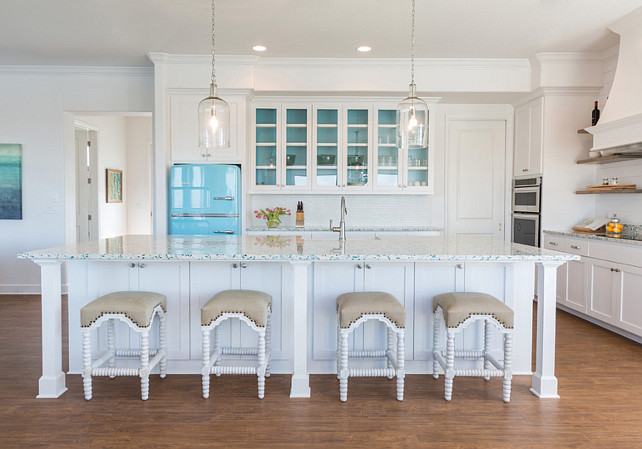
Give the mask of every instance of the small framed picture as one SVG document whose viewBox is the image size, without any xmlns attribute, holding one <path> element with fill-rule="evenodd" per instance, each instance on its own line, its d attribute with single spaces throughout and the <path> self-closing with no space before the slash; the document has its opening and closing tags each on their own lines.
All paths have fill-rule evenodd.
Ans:
<svg viewBox="0 0 642 449">
<path fill-rule="evenodd" d="M 106 169 L 106 203 L 122 203 L 123 199 L 122 192 L 123 185 L 122 174 L 122 170 L 112 169 Z"/>
</svg>

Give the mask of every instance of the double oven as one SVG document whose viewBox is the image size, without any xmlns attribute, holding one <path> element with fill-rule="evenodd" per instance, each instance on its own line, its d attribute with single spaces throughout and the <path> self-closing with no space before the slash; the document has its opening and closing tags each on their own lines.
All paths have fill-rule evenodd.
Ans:
<svg viewBox="0 0 642 449">
<path fill-rule="evenodd" d="M 512 242 L 539 247 L 541 202 L 541 193 L 542 177 L 536 177 L 532 178 L 513 179 L 512 198 Z"/>
</svg>

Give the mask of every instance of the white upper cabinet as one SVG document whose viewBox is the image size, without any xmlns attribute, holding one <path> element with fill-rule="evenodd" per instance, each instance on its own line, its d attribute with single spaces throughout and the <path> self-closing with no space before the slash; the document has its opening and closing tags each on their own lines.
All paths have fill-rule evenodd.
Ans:
<svg viewBox="0 0 642 449">
<path fill-rule="evenodd" d="M 207 91 L 170 93 L 169 98 L 170 130 L 170 152 L 172 162 L 188 162 L 193 163 L 214 162 L 241 163 L 245 145 L 243 129 L 246 122 L 245 113 L 245 97 L 222 95 L 230 107 L 230 147 L 226 149 L 210 150 L 199 148 L 198 143 L 198 103 L 207 96 Z"/>
<path fill-rule="evenodd" d="M 396 110 L 394 105 L 384 108 L 370 102 L 342 104 L 319 103 L 315 104 L 267 104 L 259 102 L 252 107 L 252 179 L 251 184 L 253 192 L 298 190 L 318 193 L 341 192 L 367 193 L 372 191 L 398 193 L 432 193 L 432 168 L 429 148 L 412 148 L 404 150 L 396 148 Z"/>
<path fill-rule="evenodd" d="M 543 137 L 543 98 L 539 98 L 521 106 L 515 110 L 515 138 L 514 161 L 514 177 L 529 175 L 540 175 L 542 171 Z"/>
</svg>

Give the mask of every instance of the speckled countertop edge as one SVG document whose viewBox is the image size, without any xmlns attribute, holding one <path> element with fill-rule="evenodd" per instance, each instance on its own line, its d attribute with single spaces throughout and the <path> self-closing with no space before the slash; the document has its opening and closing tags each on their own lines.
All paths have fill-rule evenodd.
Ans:
<svg viewBox="0 0 642 449">
<path fill-rule="evenodd" d="M 440 228 L 424 227 L 346 227 L 346 231 L 353 232 L 440 232 L 444 230 Z M 261 231 L 268 231 L 277 233 L 280 232 L 325 232 L 323 231 L 331 232 L 329 227 L 313 226 L 298 227 L 290 226 L 280 226 L 274 229 L 268 229 L 267 227 L 255 226 L 246 228 L 246 231 L 252 232 Z"/>
<path fill-rule="evenodd" d="M 582 234 L 571 231 L 560 231 L 544 230 L 544 234 L 557 235 L 567 237 L 578 238 L 583 239 L 605 241 L 620 244 L 625 244 L 638 246 L 642 246 L 642 240 L 637 240 L 625 239 L 609 237 L 602 235 Z"/>
</svg>

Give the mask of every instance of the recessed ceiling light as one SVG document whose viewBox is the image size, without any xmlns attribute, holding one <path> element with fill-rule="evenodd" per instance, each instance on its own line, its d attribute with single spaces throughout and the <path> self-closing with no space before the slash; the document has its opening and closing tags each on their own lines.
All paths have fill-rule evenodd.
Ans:
<svg viewBox="0 0 642 449">
<path fill-rule="evenodd" d="M 362 46 L 357 47 L 357 50 L 360 52 L 367 52 L 371 51 L 371 47 L 369 46 L 364 45 Z"/>
<path fill-rule="evenodd" d="M 252 47 L 253 50 L 259 52 L 263 52 L 267 50 L 267 47 L 266 47 L 262 45 L 256 45 Z"/>
</svg>

